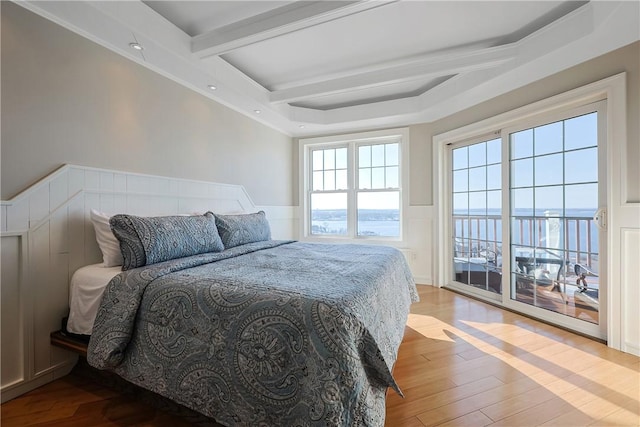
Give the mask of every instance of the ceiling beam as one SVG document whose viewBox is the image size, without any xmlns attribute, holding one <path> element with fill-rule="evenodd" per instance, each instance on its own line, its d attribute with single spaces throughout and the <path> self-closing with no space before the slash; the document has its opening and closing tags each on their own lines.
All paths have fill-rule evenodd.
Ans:
<svg viewBox="0 0 640 427">
<path fill-rule="evenodd" d="M 432 56 L 415 61 L 407 62 L 379 69 L 361 72 L 324 81 L 301 85 L 271 92 L 269 98 L 272 103 L 287 103 L 329 95 L 354 91 L 366 88 L 399 83 L 420 79 L 433 78 L 463 73 L 496 67 L 516 57 L 517 49 L 516 44 L 510 44 L 497 47 L 481 49 L 470 52 L 458 53 L 434 57 Z"/>
<path fill-rule="evenodd" d="M 363 1 L 312 1 L 296 2 L 273 10 L 211 31 L 192 38 L 191 47 L 192 53 L 196 54 L 201 59 L 226 53 L 236 49 L 278 36 L 330 21 L 398 1 L 399 0 L 367 0 Z"/>
</svg>

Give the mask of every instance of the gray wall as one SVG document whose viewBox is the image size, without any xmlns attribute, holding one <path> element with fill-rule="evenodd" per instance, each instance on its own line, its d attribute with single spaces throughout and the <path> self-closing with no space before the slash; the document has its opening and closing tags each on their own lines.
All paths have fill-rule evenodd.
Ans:
<svg viewBox="0 0 640 427">
<path fill-rule="evenodd" d="M 0 2 L 2 19 L 1 38 L 1 113 L 1 198 L 6 201 L 65 163 L 158 175 L 244 185 L 257 205 L 293 205 L 293 182 L 298 178 L 293 173 L 293 146 L 291 138 L 207 98 L 12 3 Z"/>
<path fill-rule="evenodd" d="M 585 85 L 625 71 L 627 72 L 627 162 L 628 202 L 640 202 L 640 125 L 640 41 L 632 44 L 563 71 L 513 91 L 431 123 L 418 124 L 410 127 L 411 146 L 410 179 L 410 204 L 415 205 L 433 205 L 432 185 L 432 136 L 482 120 Z"/>
</svg>

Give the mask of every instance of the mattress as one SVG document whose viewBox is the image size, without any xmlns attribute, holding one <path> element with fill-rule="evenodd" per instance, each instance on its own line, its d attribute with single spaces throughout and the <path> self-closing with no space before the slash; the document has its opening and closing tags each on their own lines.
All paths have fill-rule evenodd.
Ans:
<svg viewBox="0 0 640 427">
<path fill-rule="evenodd" d="M 70 285 L 70 311 L 67 326 L 67 331 L 75 334 L 88 335 L 92 333 L 93 326 L 103 293 L 107 285 L 113 277 L 122 272 L 121 266 L 111 267 L 104 267 L 103 263 L 85 266 L 79 269 L 73 274 Z"/>
</svg>

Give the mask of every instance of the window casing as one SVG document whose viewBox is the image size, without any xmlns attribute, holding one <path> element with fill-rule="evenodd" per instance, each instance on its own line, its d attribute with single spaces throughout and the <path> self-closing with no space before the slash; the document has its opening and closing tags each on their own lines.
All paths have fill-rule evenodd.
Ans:
<svg viewBox="0 0 640 427">
<path fill-rule="evenodd" d="M 405 181 L 402 166 L 408 133 L 405 129 L 343 136 L 333 141 L 329 138 L 318 138 L 301 141 L 304 145 L 302 160 L 304 179 L 303 235 L 307 238 L 402 240 L 402 214 L 403 208 L 402 186 Z"/>
</svg>

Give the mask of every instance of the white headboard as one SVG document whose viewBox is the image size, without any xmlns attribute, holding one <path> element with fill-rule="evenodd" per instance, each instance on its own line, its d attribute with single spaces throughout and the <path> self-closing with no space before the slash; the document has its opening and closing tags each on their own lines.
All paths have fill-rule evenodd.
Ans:
<svg viewBox="0 0 640 427">
<path fill-rule="evenodd" d="M 128 213 L 140 215 L 164 215 L 212 211 L 218 213 L 226 213 L 258 210 L 242 186 L 147 175 L 70 165 L 65 165 L 9 201 L 2 201 L 0 215 L 2 238 L 2 274 L 1 278 L 2 320 L 1 348 L 2 366 L 0 390 L 3 402 L 69 372 L 77 358 L 69 352 L 50 346 L 49 334 L 60 328 L 60 319 L 68 313 L 68 283 L 73 272 L 84 265 L 100 262 L 102 258 L 97 244 L 89 213 L 92 208 L 108 213 Z M 267 216 L 272 225 L 274 238 L 290 238 L 294 225 L 288 212 L 278 218 L 271 218 L 267 208 Z M 270 213 L 282 213 L 281 208 L 273 207 Z"/>
</svg>

